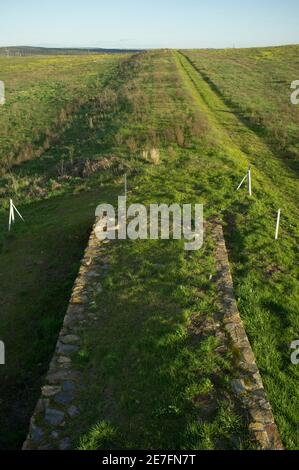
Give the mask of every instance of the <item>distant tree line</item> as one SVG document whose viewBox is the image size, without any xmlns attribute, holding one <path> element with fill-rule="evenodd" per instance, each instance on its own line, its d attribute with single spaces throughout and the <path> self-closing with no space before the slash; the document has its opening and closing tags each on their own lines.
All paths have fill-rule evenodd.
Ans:
<svg viewBox="0 0 299 470">
<path fill-rule="evenodd" d="M 117 54 L 124 53 L 141 52 L 141 50 L 129 49 L 114 49 L 92 48 L 52 48 L 40 47 L 18 46 L 12 47 L 0 47 L 0 56 L 8 56 L 8 57 L 40 55 L 77 55 L 100 54 Z"/>
</svg>

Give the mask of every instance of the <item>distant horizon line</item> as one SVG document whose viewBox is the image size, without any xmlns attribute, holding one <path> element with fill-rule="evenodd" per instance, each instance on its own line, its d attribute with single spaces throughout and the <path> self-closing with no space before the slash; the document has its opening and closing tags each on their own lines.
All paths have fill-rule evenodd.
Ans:
<svg viewBox="0 0 299 470">
<path fill-rule="evenodd" d="M 195 50 L 193 49 L 202 50 L 214 50 L 221 49 L 219 50 L 232 49 L 239 49 L 262 48 L 269 48 L 293 46 L 298 46 L 299 43 L 283 43 L 281 44 L 257 45 L 244 46 L 240 46 L 214 47 L 167 47 L 163 46 L 159 47 L 119 47 L 81 46 L 57 46 L 25 45 L 0 45 L 0 49 L 16 49 L 21 48 L 40 49 L 73 50 L 111 50 L 136 51 L 159 50 L 167 49 L 170 50 L 175 50 L 179 49 L 186 50 Z"/>
</svg>

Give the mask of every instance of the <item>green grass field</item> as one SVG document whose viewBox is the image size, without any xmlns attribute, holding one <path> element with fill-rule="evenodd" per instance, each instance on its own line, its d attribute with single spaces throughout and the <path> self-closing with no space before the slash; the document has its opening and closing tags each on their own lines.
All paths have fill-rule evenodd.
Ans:
<svg viewBox="0 0 299 470">
<path fill-rule="evenodd" d="M 247 125 L 251 126 L 256 133 L 265 139 L 280 159 L 288 167 L 298 171 L 299 147 L 298 141 L 299 125 L 299 118 L 298 107 L 290 104 L 291 84 L 298 75 L 299 59 L 299 45 L 268 48 L 237 49 L 206 51 L 186 51 L 187 56 L 198 70 L 206 79 L 215 91 L 239 117 Z"/>
<path fill-rule="evenodd" d="M 28 57 L 15 57 L 7 58 L 0 56 L 1 79 L 6 85 L 6 106 L 0 108 L 0 151 L 1 173 L 12 165 L 40 156 L 49 146 L 64 125 L 68 126 L 75 111 L 96 94 L 103 81 L 103 73 L 107 74 L 104 79 L 108 80 L 109 69 L 121 59 L 118 55 L 96 55 L 92 56 L 78 56 L 72 57 L 66 56 Z"/>
<path fill-rule="evenodd" d="M 0 58 L 1 79 L 7 83 L 7 104 L 0 109 L 0 160 L 2 167 L 0 194 L 0 337 L 7 346 L 7 365 L 0 369 L 1 405 L 0 448 L 19 448 L 27 431 L 30 417 L 60 329 L 72 286 L 94 217 L 94 210 L 99 202 L 114 202 L 123 189 L 123 174 L 128 174 L 130 202 L 203 203 L 206 218 L 215 216 L 223 221 L 239 309 L 253 347 L 284 446 L 289 449 L 299 449 L 298 422 L 298 368 L 290 363 L 290 345 L 299 335 L 298 226 L 297 136 L 299 107 L 291 106 L 289 85 L 299 72 L 295 57 L 298 47 L 225 51 L 157 51 L 128 56 L 99 56 L 24 58 Z M 213 284 L 207 281 L 213 269 L 213 245 L 208 239 L 203 250 L 185 258 L 180 242 L 127 242 L 115 245 L 109 254 L 111 269 L 103 282 L 106 299 L 99 297 L 96 307 L 100 313 L 98 329 L 86 329 L 83 346 L 76 359 L 83 372 L 97 371 L 81 399 L 83 411 L 66 431 L 76 437 L 77 447 L 82 449 L 113 448 L 188 449 L 247 448 L 251 446 L 242 414 L 229 400 L 229 381 L 234 375 L 232 357 L 219 357 L 213 337 L 197 342 L 190 331 L 194 316 L 201 317 L 215 312 L 216 293 Z M 25 223 L 17 222 L 11 234 L 7 234 L 8 202 L 10 196 L 25 217 Z M 251 162 L 254 196 L 249 198 L 244 189 L 236 193 L 236 188 Z M 277 208 L 282 208 L 280 241 L 274 241 Z M 217 407 L 208 418 L 202 416 L 202 403 L 217 402 Z M 25 159 L 20 147 L 33 147 Z M 51 135 L 45 146 L 45 128 Z M 282 122 L 273 120 L 277 114 Z"/>
</svg>

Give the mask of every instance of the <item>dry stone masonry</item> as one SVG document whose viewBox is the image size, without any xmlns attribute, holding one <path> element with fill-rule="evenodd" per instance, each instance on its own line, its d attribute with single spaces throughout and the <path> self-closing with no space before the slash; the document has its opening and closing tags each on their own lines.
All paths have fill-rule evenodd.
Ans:
<svg viewBox="0 0 299 470">
<path fill-rule="evenodd" d="M 261 377 L 257 367 L 254 355 L 240 316 L 234 294 L 233 283 L 229 265 L 228 255 L 225 243 L 222 226 L 216 223 L 211 226 L 213 237 L 215 241 L 216 249 L 216 265 L 218 276 L 218 286 L 220 297 L 222 316 L 222 321 L 231 342 L 232 347 L 234 351 L 236 369 L 239 373 L 239 378 L 233 380 L 231 385 L 234 392 L 240 400 L 244 407 L 248 412 L 251 420 L 250 429 L 254 439 L 260 448 L 264 450 L 281 450 L 282 446 L 278 431 L 276 426 L 269 402 L 267 400 Z"/>
<path fill-rule="evenodd" d="M 78 276 L 74 285 L 71 298 L 60 334 L 57 342 L 55 351 L 45 380 L 45 384 L 42 388 L 41 395 L 31 419 L 29 433 L 22 450 L 35 449 L 43 450 L 52 449 L 68 450 L 72 445 L 71 437 L 65 434 L 64 430 L 66 422 L 77 416 L 80 412 L 80 406 L 75 399 L 79 390 L 84 386 L 82 374 L 73 366 L 71 355 L 80 349 L 80 333 L 86 324 L 90 324 L 95 318 L 95 314 L 92 309 L 94 298 L 101 290 L 100 280 L 102 270 L 108 267 L 101 263 L 105 256 L 106 243 L 98 240 L 95 235 L 95 227 L 94 225 L 81 265 Z"/>
<path fill-rule="evenodd" d="M 94 225 L 81 265 L 78 276 L 74 285 L 71 298 L 46 379 L 41 391 L 41 395 L 31 419 L 29 433 L 23 446 L 23 450 L 32 449 L 55 449 L 66 450 L 71 448 L 73 444 L 71 437 L 67 435 L 65 429 L 67 424 L 80 413 L 80 403 L 78 403 L 77 394 L 84 386 L 82 374 L 76 368 L 72 361 L 72 354 L 80 349 L 81 335 L 85 325 L 90 325 L 97 317 L 93 307 L 94 299 L 102 290 L 100 281 L 103 271 L 110 269 L 107 260 L 107 251 L 110 241 L 101 242 L 96 238 Z M 251 347 L 240 317 L 234 295 L 232 281 L 222 227 L 219 223 L 209 223 L 206 228 L 211 231 L 216 247 L 215 257 L 216 261 L 220 316 L 217 320 L 221 329 L 225 331 L 222 347 L 225 348 L 228 340 L 235 353 L 235 370 L 237 378 L 233 379 L 231 385 L 236 396 L 251 418 L 250 430 L 256 444 L 262 449 L 283 449 L 270 406 L 267 399 Z M 205 329 L 209 329 L 209 324 L 205 324 Z"/>
</svg>

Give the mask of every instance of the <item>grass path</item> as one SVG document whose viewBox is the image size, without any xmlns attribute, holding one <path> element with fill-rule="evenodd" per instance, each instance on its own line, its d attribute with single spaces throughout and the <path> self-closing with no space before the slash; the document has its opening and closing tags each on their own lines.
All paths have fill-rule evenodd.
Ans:
<svg viewBox="0 0 299 470">
<path fill-rule="evenodd" d="M 220 209 L 224 220 L 226 237 L 229 247 L 236 294 L 239 301 L 239 308 L 252 344 L 270 401 L 285 445 L 290 448 L 298 448 L 298 425 L 299 417 L 298 370 L 291 364 L 289 348 L 291 343 L 298 335 L 299 328 L 298 313 L 299 288 L 298 281 L 298 252 L 297 248 L 299 239 L 298 218 L 298 180 L 294 179 L 292 172 L 285 167 L 257 135 L 243 124 L 215 93 L 200 74 L 183 54 L 176 52 L 175 59 L 186 87 L 192 95 L 197 105 L 207 116 L 213 128 L 217 158 L 224 152 L 226 162 L 231 161 L 238 170 L 242 167 L 245 175 L 248 162 L 253 163 L 253 197 L 251 203 L 239 192 L 234 200 L 227 192 L 227 198 L 222 204 Z M 284 219 L 282 224 L 279 243 L 273 243 L 275 220 L 278 207 L 283 207 Z"/>
<path fill-rule="evenodd" d="M 215 272 L 214 245 L 209 234 L 205 233 L 204 249 L 191 253 L 184 252 L 182 241 L 129 240 L 112 243 L 103 254 L 103 263 L 107 265 L 101 280 L 102 293 L 98 295 L 90 310 L 98 320 L 83 332 L 83 345 L 73 359 L 84 375 L 86 385 L 79 399 L 81 414 L 64 429 L 65 435 L 77 438 L 77 446 L 82 449 L 225 449 L 250 448 L 246 416 L 231 392 L 231 379 L 235 376 L 233 356 L 230 348 L 219 348 L 223 343 L 223 333 L 213 328 L 218 312 L 216 285 L 210 278 Z M 190 141 L 183 149 L 174 144 L 172 150 L 160 144 L 160 165 L 147 164 L 137 175 L 129 175 L 129 203 L 142 203 L 147 207 L 152 203 L 196 203 L 211 199 L 202 186 L 208 183 L 201 176 L 208 163 L 207 149 Z M 193 101 L 188 92 L 177 95 L 177 84 L 183 86 L 172 55 L 153 53 L 140 59 L 148 66 L 138 85 L 149 99 L 151 112 L 147 117 L 150 126 L 173 126 L 181 116 L 183 122 L 195 112 Z M 202 151 L 202 161 L 196 156 Z"/>
<path fill-rule="evenodd" d="M 297 59 L 299 49 L 298 45 L 264 48 L 215 50 L 211 51 L 184 51 L 184 55 L 188 58 L 205 81 L 228 106 L 243 124 L 251 129 L 269 145 L 273 153 L 284 165 L 292 170 L 295 178 L 298 174 L 298 150 L 299 114 L 298 106 L 293 106 L 290 101 L 290 84 L 297 77 L 299 72 Z"/>
<path fill-rule="evenodd" d="M 71 290 L 94 218 L 94 209 L 101 198 L 112 198 L 115 190 L 111 183 L 100 189 L 101 181 L 91 187 L 81 178 L 66 179 L 59 182 L 57 168 L 66 157 L 67 146 L 72 143 L 77 145 L 76 152 L 80 154 L 85 151 L 84 143 L 86 132 L 86 109 L 81 107 L 66 124 L 66 128 L 61 129 L 56 145 L 38 159 L 27 162 L 15 168 L 0 178 L 0 336 L 6 347 L 6 365 L 0 369 L 0 449 L 13 449 L 21 447 L 28 428 L 28 423 L 37 399 L 43 376 L 47 369 L 65 313 Z M 98 96 L 101 92 L 105 80 L 109 81 L 117 66 L 117 59 L 113 59 L 113 68 L 109 59 L 100 67 L 90 64 L 96 84 L 92 86 L 90 92 Z M 7 233 L 9 196 L 13 198 L 25 219 L 25 224 L 18 220 L 10 234 Z M 34 125 L 29 114 L 27 125 Z M 26 68 L 24 61 L 18 61 L 20 67 Z M 43 59 L 46 68 L 48 59 Z M 59 60 L 59 66 L 64 62 Z"/>
<path fill-rule="evenodd" d="M 96 318 L 95 323 L 83 332 L 83 344 L 74 361 L 84 374 L 86 387 L 78 398 L 81 414 L 64 430 L 67 435 L 78 438 L 77 445 L 82 449 L 226 449 L 250 447 L 246 418 L 232 394 L 230 380 L 234 377 L 233 362 L 230 350 L 223 339 L 223 331 L 215 326 L 217 322 L 217 296 L 213 283 L 209 281 L 209 273 L 214 273 L 214 249 L 210 237 L 206 233 L 205 250 L 187 255 L 179 242 L 128 241 L 115 242 L 102 253 L 103 261 L 109 268 L 101 279 L 102 292 L 97 298 L 91 309 Z"/>
<path fill-rule="evenodd" d="M 192 327 L 192 318 L 203 318 L 215 309 L 213 287 L 205 286 L 207 254 L 195 253 L 193 257 L 185 260 L 177 245 L 168 246 L 146 242 L 114 244 L 109 259 L 110 270 L 103 281 L 104 295 L 99 297 L 95 311 L 99 316 L 99 328 L 86 332 L 85 344 L 80 356 L 85 360 L 84 370 L 95 372 L 88 388 L 91 392 L 82 397 L 84 413 L 71 432 L 91 426 L 81 441 L 81 448 L 130 447 L 163 447 L 213 448 L 225 445 L 216 439 L 221 433 L 218 412 L 209 423 L 198 422 L 201 406 L 196 410 L 194 398 L 208 392 L 195 386 L 204 383 L 212 384 L 212 390 L 218 390 L 214 378 L 222 380 L 224 371 L 222 367 L 210 376 L 208 372 L 217 366 L 217 360 L 203 342 L 196 351 L 190 348 L 188 324 Z M 225 225 L 239 306 L 261 370 L 266 388 L 285 446 L 289 448 L 297 448 L 297 373 L 290 363 L 289 347 L 298 329 L 297 305 L 298 291 L 295 260 L 298 235 L 298 226 L 293 213 L 294 201 L 287 201 L 280 243 L 274 243 L 275 212 L 283 195 L 259 169 L 254 170 L 255 181 L 253 198 L 250 202 L 245 192 L 236 193 L 235 188 L 248 166 L 243 152 L 227 133 L 227 128 L 216 119 L 214 112 L 198 92 L 198 88 L 211 99 L 218 99 L 195 70 L 192 81 L 181 64 L 181 55 L 156 53 L 143 58 L 151 65 L 139 84 L 144 93 L 150 96 L 151 112 L 148 116 L 149 122 L 158 126 L 169 125 L 179 117 L 170 115 L 169 110 L 185 110 L 185 115 L 196 110 L 207 118 L 207 131 L 193 143 L 163 148 L 161 165 L 147 167 L 136 177 L 130 178 L 130 202 L 140 202 L 146 205 L 158 201 L 168 203 L 201 202 L 205 204 L 206 217 L 213 215 L 222 216 Z M 186 394 L 189 382 L 194 384 L 193 390 L 195 394 L 187 407 Z M 203 268 L 203 278 L 191 279 L 198 271 L 199 267 Z M 226 420 L 233 423 L 235 414 L 230 408 Z M 183 368 L 187 374 L 186 381 L 180 379 Z M 181 361 L 181 354 L 188 354 L 188 362 Z M 95 395 L 97 399 L 91 408 L 90 403 Z M 172 365 L 167 361 L 171 350 Z M 204 287 L 202 295 L 197 291 Z"/>
<path fill-rule="evenodd" d="M 244 163 L 245 169 L 248 164 L 253 165 L 267 182 L 269 186 L 274 185 L 277 191 L 281 191 L 281 205 L 286 199 L 293 204 L 289 207 L 298 214 L 299 200 L 299 182 L 293 171 L 286 167 L 282 159 L 279 158 L 279 154 L 274 154 L 266 143 L 238 117 L 211 88 L 199 70 L 193 65 L 188 57 L 181 53 L 176 53 L 176 58 L 192 83 L 186 82 L 186 86 L 189 86 L 191 92 L 201 109 L 204 108 L 215 128 L 220 130 L 221 135 L 222 145 L 227 151 L 231 152 Z"/>
<path fill-rule="evenodd" d="M 15 199 L 25 201 L 22 209 L 29 225 L 16 225 L 12 236 L 1 236 L 0 274 L 9 273 L 3 289 L 1 334 L 7 337 L 12 358 L 6 373 L 12 397 L 17 395 L 13 385 L 24 391 L 24 404 L 29 397 L 27 383 L 33 384 L 36 395 L 62 320 L 70 289 L 93 217 L 93 210 L 99 202 L 114 202 L 121 189 L 124 172 L 128 173 L 129 203 L 204 203 L 206 217 L 222 217 L 229 246 L 237 299 L 286 448 L 298 448 L 297 424 L 298 420 L 298 373 L 291 364 L 289 346 L 297 336 L 299 293 L 297 275 L 299 237 L 295 191 L 274 184 L 262 161 L 253 167 L 254 195 L 250 202 L 244 190 L 236 193 L 235 189 L 247 168 L 245 144 L 263 146 L 230 112 L 214 112 L 217 108 L 229 111 L 182 54 L 165 51 L 157 51 L 137 55 L 119 67 L 91 101 L 81 108 L 58 141 L 40 160 L 23 165 L 6 177 L 16 183 Z M 77 362 L 91 379 L 90 387 L 82 399 L 83 409 L 77 429 L 85 433 L 75 434 L 81 448 L 103 448 L 107 446 L 127 448 L 234 448 L 250 446 L 242 414 L 232 399 L 229 383 L 234 374 L 230 350 L 223 356 L 217 352 L 218 341 L 213 333 L 202 339 L 195 326 L 217 313 L 215 286 L 209 280 L 214 268 L 213 246 L 208 237 L 203 250 L 187 256 L 180 242 L 134 242 L 114 243 L 108 255 L 109 270 L 103 281 L 104 295 L 97 298 L 98 328 L 88 329 Z M 10 425 L 15 415 L 18 420 L 21 414 L 10 399 L 10 417 L 5 422 L 2 444 L 16 445 L 24 435 L 26 416 L 22 417 L 20 431 Z M 280 242 L 274 243 L 275 215 L 280 203 L 283 210 Z M 96 168 L 84 177 L 78 170 L 83 161 L 84 169 Z M 21 261 L 20 279 L 15 284 L 13 275 Z M 159 157 L 155 163 L 148 157 L 153 149 Z M 206 402 L 211 405 L 209 417 L 204 415 Z M 0 214 L 3 227 L 6 222 L 4 207 Z M 14 327 L 19 341 L 14 343 L 12 334 Z M 25 333 L 34 328 L 33 339 Z"/>
</svg>

